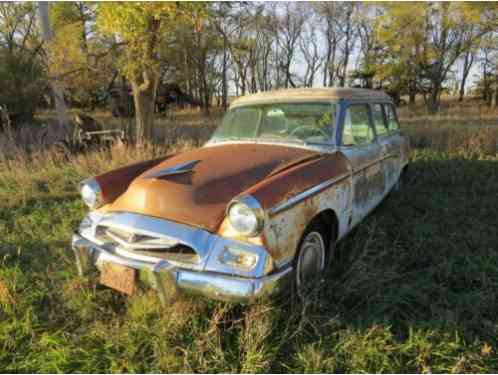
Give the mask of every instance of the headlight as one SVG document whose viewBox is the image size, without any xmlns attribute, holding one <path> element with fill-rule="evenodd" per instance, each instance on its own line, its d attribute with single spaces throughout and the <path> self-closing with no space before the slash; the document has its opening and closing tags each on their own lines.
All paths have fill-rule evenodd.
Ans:
<svg viewBox="0 0 498 375">
<path fill-rule="evenodd" d="M 84 202 L 89 208 L 94 209 L 102 206 L 103 202 L 102 193 L 100 187 L 98 183 L 95 179 L 91 178 L 83 181 L 80 183 L 81 189 L 81 195 Z"/>
<path fill-rule="evenodd" d="M 264 215 L 263 210 L 257 200 L 249 195 L 238 198 L 229 205 L 228 210 L 228 219 L 232 227 L 238 232 L 243 235 L 250 236 L 255 236 L 261 231 L 264 225 Z"/>
<path fill-rule="evenodd" d="M 256 265 L 258 261 L 258 255 L 254 253 L 239 249 L 238 248 L 226 247 L 220 257 L 220 262 L 227 265 L 239 268 L 243 268 L 249 270 L 253 269 Z"/>
</svg>

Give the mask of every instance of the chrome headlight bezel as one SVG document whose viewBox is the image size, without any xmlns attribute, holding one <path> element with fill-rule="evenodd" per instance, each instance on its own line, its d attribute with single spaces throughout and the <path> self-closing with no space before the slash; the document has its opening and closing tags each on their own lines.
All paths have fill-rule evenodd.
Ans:
<svg viewBox="0 0 498 375">
<path fill-rule="evenodd" d="M 265 216 L 264 211 L 259 202 L 253 197 L 249 195 L 243 195 L 245 196 L 238 197 L 231 201 L 226 210 L 226 216 L 231 227 L 240 234 L 249 237 L 253 237 L 258 235 L 263 229 L 265 221 Z M 248 213 L 247 220 L 253 221 L 251 223 L 246 223 L 246 228 L 240 225 L 241 216 L 241 211 Z M 234 217 L 239 214 L 238 218 Z"/>
<path fill-rule="evenodd" d="M 83 202 L 91 209 L 95 209 L 101 207 L 104 203 L 100 186 L 95 178 L 89 178 L 80 182 L 80 191 L 82 198 Z"/>
</svg>

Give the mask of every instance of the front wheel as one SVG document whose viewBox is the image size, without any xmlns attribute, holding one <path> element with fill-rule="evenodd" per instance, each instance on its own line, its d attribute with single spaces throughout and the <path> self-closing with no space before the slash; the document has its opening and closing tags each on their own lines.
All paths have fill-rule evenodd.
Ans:
<svg viewBox="0 0 498 375">
<path fill-rule="evenodd" d="M 294 283 L 298 296 L 302 298 L 306 297 L 308 291 L 310 291 L 315 287 L 321 276 L 324 270 L 326 261 L 326 240 L 323 234 L 323 232 L 317 225 L 306 232 L 301 241 L 295 262 L 295 278 Z"/>
</svg>

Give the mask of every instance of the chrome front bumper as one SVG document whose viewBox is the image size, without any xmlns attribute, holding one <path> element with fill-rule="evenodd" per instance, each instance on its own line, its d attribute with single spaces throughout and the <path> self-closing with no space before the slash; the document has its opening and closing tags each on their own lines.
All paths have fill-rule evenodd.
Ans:
<svg viewBox="0 0 498 375">
<path fill-rule="evenodd" d="M 129 258 L 106 249 L 94 243 L 75 233 L 72 239 L 72 248 L 75 254 L 79 273 L 83 275 L 93 268 L 100 269 L 105 262 L 126 266 L 137 270 L 141 282 L 157 291 L 161 301 L 164 304 L 173 299 L 180 293 L 199 294 L 214 299 L 233 302 L 250 303 L 263 297 L 275 294 L 287 288 L 290 284 L 292 278 L 293 270 L 290 266 L 260 278 L 248 278 L 213 272 L 203 271 L 196 271 L 179 268 L 164 260 L 156 262 L 148 262 Z"/>
</svg>

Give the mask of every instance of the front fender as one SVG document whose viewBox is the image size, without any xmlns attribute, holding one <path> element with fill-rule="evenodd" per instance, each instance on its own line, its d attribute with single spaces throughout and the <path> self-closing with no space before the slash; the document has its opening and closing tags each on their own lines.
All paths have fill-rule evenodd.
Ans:
<svg viewBox="0 0 498 375">
<path fill-rule="evenodd" d="M 350 166 L 346 157 L 340 151 L 295 166 L 262 181 L 247 190 L 244 194 L 249 194 L 259 201 L 265 212 L 266 219 L 263 231 L 259 236 L 252 238 L 238 239 L 264 246 L 271 255 L 278 265 L 287 263 L 293 257 L 299 241 L 305 229 L 314 217 L 325 210 L 333 210 L 339 220 L 340 231 L 346 226 L 349 215 L 350 185 Z M 219 230 L 221 235 L 231 237 L 236 237 L 236 233 L 230 230 L 230 226 L 226 218 Z"/>
</svg>

